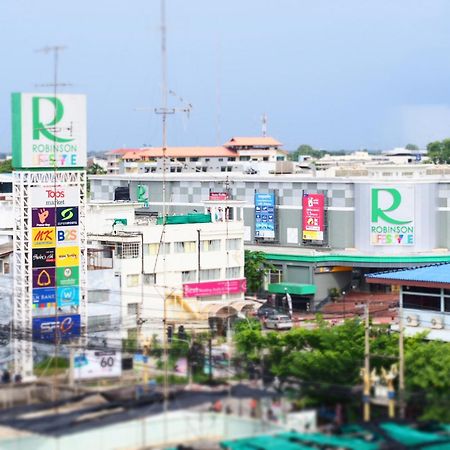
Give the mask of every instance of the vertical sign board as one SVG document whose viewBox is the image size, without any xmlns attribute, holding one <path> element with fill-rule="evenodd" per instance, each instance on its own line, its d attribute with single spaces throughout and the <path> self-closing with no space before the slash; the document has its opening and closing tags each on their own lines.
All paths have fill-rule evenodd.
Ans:
<svg viewBox="0 0 450 450">
<path fill-rule="evenodd" d="M 80 225 L 80 206 L 80 195 L 84 186 L 80 181 L 79 173 L 86 165 L 86 99 L 84 95 L 61 94 L 56 96 L 52 94 L 12 93 L 12 130 L 13 168 L 31 174 L 42 174 L 42 185 L 39 180 L 23 186 L 22 211 L 28 203 L 28 216 L 31 220 L 25 230 L 28 249 L 28 262 L 19 276 L 24 277 L 29 273 L 30 301 L 32 305 L 32 321 L 33 339 L 43 341 L 68 340 L 79 337 L 82 318 L 79 314 L 80 299 L 86 295 L 80 291 Z M 45 308 L 45 317 L 39 312 L 39 308 Z"/>
<path fill-rule="evenodd" d="M 275 193 L 255 193 L 255 238 L 263 240 L 265 239 L 270 240 L 275 240 Z"/>
<path fill-rule="evenodd" d="M 370 189 L 370 243 L 374 246 L 411 246 L 415 245 L 414 196 L 414 186 L 372 186 Z"/>
<path fill-rule="evenodd" d="M 137 189 L 136 193 L 137 199 L 137 201 L 144 204 L 144 208 L 149 206 L 149 189 L 148 185 L 137 184 Z"/>
<path fill-rule="evenodd" d="M 325 222 L 324 219 L 324 194 L 313 194 L 304 192 L 302 199 L 302 239 L 305 241 L 311 241 L 324 242 L 324 237 Z"/>
<path fill-rule="evenodd" d="M 82 168 L 86 167 L 86 99 L 84 95 L 61 94 L 56 96 L 48 94 L 12 93 L 13 149 L 13 169 Z"/>
</svg>

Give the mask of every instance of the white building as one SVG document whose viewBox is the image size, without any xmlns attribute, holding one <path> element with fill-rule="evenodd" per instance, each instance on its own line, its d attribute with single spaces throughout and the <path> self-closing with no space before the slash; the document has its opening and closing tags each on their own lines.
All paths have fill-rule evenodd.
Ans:
<svg viewBox="0 0 450 450">
<path fill-rule="evenodd" d="M 246 308 L 251 308 L 253 304 L 243 299 L 245 291 L 242 202 L 206 201 L 204 207 L 206 214 L 195 213 L 182 216 L 168 216 L 166 225 L 160 224 L 161 220 L 149 214 L 135 215 L 135 210 L 143 205 L 138 203 L 91 203 L 87 213 L 89 234 L 88 269 L 89 273 L 90 303 L 101 309 L 101 305 L 116 305 L 100 313 L 105 325 L 121 323 L 122 337 L 134 337 L 140 331 L 145 338 L 163 332 L 164 302 L 166 307 L 166 324 L 175 327 L 183 324 L 187 329 L 208 329 L 212 318 L 223 319 L 234 315 Z"/>
</svg>

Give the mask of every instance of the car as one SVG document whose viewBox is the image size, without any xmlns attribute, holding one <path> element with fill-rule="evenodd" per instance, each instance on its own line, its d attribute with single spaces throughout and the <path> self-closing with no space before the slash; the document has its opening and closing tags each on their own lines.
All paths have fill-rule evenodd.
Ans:
<svg viewBox="0 0 450 450">
<path fill-rule="evenodd" d="M 291 319 L 288 315 L 276 314 L 275 315 L 271 315 L 266 319 L 265 323 L 265 327 L 280 330 L 288 330 L 292 328 L 293 324 Z"/>
<path fill-rule="evenodd" d="M 266 318 L 269 316 L 279 314 L 281 313 L 273 306 L 266 304 L 264 304 L 257 310 L 256 315 L 260 318 Z"/>
</svg>

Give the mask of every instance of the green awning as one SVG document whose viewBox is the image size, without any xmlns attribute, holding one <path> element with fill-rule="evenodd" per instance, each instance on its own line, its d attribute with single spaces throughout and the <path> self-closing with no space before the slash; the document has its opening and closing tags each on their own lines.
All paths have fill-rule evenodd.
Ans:
<svg viewBox="0 0 450 450">
<path fill-rule="evenodd" d="M 315 285 L 309 284 L 285 283 L 273 283 L 269 284 L 268 291 L 275 294 L 282 294 L 287 293 L 295 295 L 314 295 L 317 289 Z"/>
</svg>

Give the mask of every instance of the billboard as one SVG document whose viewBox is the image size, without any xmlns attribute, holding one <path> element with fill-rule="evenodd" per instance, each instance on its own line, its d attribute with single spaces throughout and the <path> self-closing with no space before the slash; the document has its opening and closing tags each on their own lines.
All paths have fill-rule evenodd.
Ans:
<svg viewBox="0 0 450 450">
<path fill-rule="evenodd" d="M 227 294 L 241 293 L 246 291 L 246 278 L 242 279 L 237 279 L 218 281 L 210 281 L 195 283 L 189 283 L 183 284 L 183 297 L 194 297 L 213 296 Z"/>
<path fill-rule="evenodd" d="M 149 199 L 149 189 L 148 185 L 144 185 L 138 184 L 137 187 L 136 197 L 138 202 L 143 203 L 145 207 L 148 207 Z"/>
<path fill-rule="evenodd" d="M 255 239 L 262 239 L 275 240 L 275 193 L 270 193 L 266 194 L 262 193 L 255 193 Z"/>
<path fill-rule="evenodd" d="M 212 201 L 225 201 L 229 199 L 229 195 L 228 192 L 216 192 L 210 191 L 209 194 L 209 200 Z"/>
<path fill-rule="evenodd" d="M 86 99 L 84 95 L 62 94 L 56 96 L 52 94 L 12 93 L 12 129 L 13 169 L 25 168 L 34 169 L 63 168 L 82 168 L 86 166 Z"/>
<path fill-rule="evenodd" d="M 390 186 L 379 186 L 370 188 L 370 242 L 372 246 L 411 246 L 415 245 L 415 213 L 414 206 L 415 202 L 414 193 L 414 186 L 407 185 L 394 187 Z"/>
<path fill-rule="evenodd" d="M 325 199 L 324 194 L 313 194 L 304 192 L 302 199 L 302 239 L 305 241 L 313 241 L 324 242 L 324 232 L 325 228 L 324 211 Z"/>
<path fill-rule="evenodd" d="M 120 377 L 122 369 L 121 352 L 110 351 L 87 350 L 76 354 L 74 356 L 75 379 L 87 379 L 111 377 Z"/>
<path fill-rule="evenodd" d="M 54 342 L 55 340 L 66 341 L 80 336 L 80 315 L 60 315 L 56 317 L 35 317 L 32 321 L 32 330 L 33 340 L 40 341 L 49 341 Z"/>
</svg>

